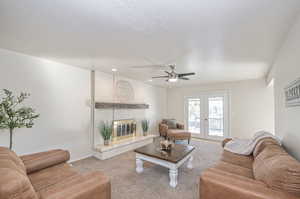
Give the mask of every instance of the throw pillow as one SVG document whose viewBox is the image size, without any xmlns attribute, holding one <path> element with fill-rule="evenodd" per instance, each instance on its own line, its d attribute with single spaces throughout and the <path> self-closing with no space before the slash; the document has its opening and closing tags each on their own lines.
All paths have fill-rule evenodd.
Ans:
<svg viewBox="0 0 300 199">
<path fill-rule="evenodd" d="M 176 129 L 177 128 L 176 121 L 175 119 L 163 119 L 163 122 L 161 122 L 167 125 L 169 129 Z"/>
</svg>

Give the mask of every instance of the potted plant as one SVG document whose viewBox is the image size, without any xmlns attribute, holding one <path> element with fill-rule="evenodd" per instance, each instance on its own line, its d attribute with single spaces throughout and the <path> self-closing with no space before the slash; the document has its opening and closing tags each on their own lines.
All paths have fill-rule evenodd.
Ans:
<svg viewBox="0 0 300 199">
<path fill-rule="evenodd" d="M 148 120 L 145 119 L 141 121 L 143 131 L 143 135 L 146 136 L 147 136 L 147 134 L 149 127 L 149 120 Z"/>
<path fill-rule="evenodd" d="M 13 141 L 13 133 L 15 128 L 32 128 L 34 124 L 33 120 L 39 117 L 39 114 L 36 114 L 34 110 L 30 107 L 23 106 L 22 104 L 26 98 L 27 99 L 30 95 L 30 94 L 22 92 L 18 97 L 14 96 L 12 92 L 4 88 L 2 93 L 0 93 L 1 98 L 0 101 L 0 129 L 9 129 L 10 137 L 10 141 L 9 148 L 12 149 Z"/>
<path fill-rule="evenodd" d="M 104 123 L 103 121 L 100 126 L 100 133 L 104 140 L 104 145 L 109 145 L 109 142 L 111 138 L 112 134 L 112 124 L 111 124 L 108 122 Z"/>
</svg>

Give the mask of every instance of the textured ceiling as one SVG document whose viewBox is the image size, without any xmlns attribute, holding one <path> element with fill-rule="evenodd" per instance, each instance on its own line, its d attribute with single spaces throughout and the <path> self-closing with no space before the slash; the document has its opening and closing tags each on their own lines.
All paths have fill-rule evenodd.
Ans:
<svg viewBox="0 0 300 199">
<path fill-rule="evenodd" d="M 233 81 L 263 77 L 266 73 L 292 24 L 299 11 L 300 5 L 300 0 L 186 0 L 182 1 L 166 0 L 46 0 L 39 1 L 34 0 L 0 0 L 0 48 L 12 50 L 77 66 L 90 68 L 93 64 L 98 71 L 110 72 L 112 68 L 118 68 L 119 74 L 146 82 L 153 75 L 159 75 L 162 71 L 141 69 L 133 69 L 129 67 L 148 64 L 176 63 L 179 72 L 196 72 L 196 76 L 190 82 L 180 82 L 176 85 Z M 151 84 L 166 85 L 163 80 L 155 80 Z"/>
</svg>

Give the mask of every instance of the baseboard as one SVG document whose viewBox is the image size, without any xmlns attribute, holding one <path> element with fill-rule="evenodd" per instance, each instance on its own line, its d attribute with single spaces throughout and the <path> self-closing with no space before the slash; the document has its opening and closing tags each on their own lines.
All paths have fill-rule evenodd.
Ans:
<svg viewBox="0 0 300 199">
<path fill-rule="evenodd" d="M 69 160 L 68 163 L 72 163 L 77 161 L 85 159 L 93 156 L 93 152 L 91 152 L 91 153 L 82 157 L 74 159 Z"/>
</svg>

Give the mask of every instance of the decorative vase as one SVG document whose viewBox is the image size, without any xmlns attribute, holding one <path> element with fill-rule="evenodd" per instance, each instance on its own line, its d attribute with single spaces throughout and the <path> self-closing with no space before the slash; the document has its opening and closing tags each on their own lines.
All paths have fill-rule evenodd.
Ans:
<svg viewBox="0 0 300 199">
<path fill-rule="evenodd" d="M 104 140 L 104 145 L 107 146 L 109 145 L 109 140 Z"/>
<path fill-rule="evenodd" d="M 170 141 L 166 140 L 162 141 L 160 141 L 161 150 L 167 151 L 171 151 L 173 146 L 174 146 L 174 143 Z"/>
</svg>

